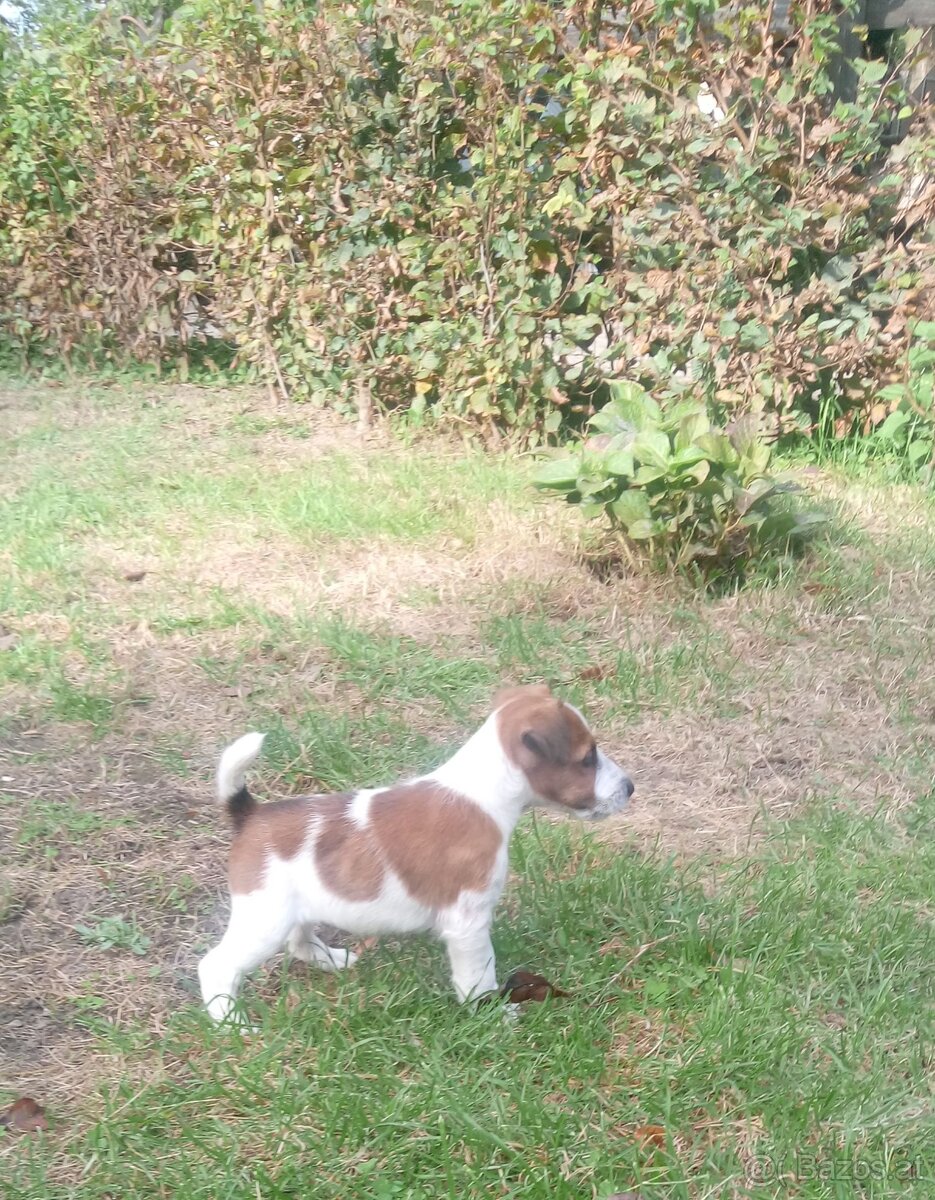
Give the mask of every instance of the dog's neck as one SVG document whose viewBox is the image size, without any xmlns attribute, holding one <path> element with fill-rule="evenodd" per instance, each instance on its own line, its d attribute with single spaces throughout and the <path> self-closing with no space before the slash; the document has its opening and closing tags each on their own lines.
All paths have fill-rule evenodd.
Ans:
<svg viewBox="0 0 935 1200">
<path fill-rule="evenodd" d="M 429 774 L 428 778 L 474 801 L 494 819 L 508 839 L 523 812 L 535 799 L 524 772 L 509 759 L 503 748 L 495 713 L 484 724 L 451 758 Z"/>
</svg>

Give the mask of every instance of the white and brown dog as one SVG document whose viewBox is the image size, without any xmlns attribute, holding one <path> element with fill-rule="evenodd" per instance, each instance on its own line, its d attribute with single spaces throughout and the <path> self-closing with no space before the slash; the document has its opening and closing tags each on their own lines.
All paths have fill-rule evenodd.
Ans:
<svg viewBox="0 0 935 1200">
<path fill-rule="evenodd" d="M 501 691 L 486 722 L 454 756 L 430 774 L 393 786 L 334 795 L 294 798 L 259 806 L 245 788 L 245 770 L 258 756 L 264 736 L 248 733 L 223 752 L 217 771 L 217 794 L 229 813 L 235 832 L 229 863 L 231 914 L 225 937 L 198 965 L 202 994 L 211 1016 L 220 1021 L 228 1016 L 244 976 L 285 945 L 293 955 L 331 972 L 353 964 L 354 953 L 326 946 L 316 935 L 315 927 L 323 922 L 358 935 L 433 931 L 446 943 L 454 988 L 461 1002 L 496 990 L 495 960 L 490 935 L 493 912 L 507 877 L 509 838 L 525 808 L 542 806 L 595 820 L 622 811 L 634 790 L 630 778 L 599 749 L 581 713 L 538 685 Z"/>
</svg>

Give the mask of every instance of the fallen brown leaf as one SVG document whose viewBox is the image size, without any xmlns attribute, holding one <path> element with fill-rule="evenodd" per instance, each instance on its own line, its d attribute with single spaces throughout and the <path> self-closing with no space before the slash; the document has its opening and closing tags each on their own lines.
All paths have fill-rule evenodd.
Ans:
<svg viewBox="0 0 935 1200">
<path fill-rule="evenodd" d="M 123 578 L 129 582 L 139 582 L 143 580 L 148 573 L 146 569 L 139 569 L 125 572 Z"/>
<path fill-rule="evenodd" d="M 634 1139 L 646 1145 L 651 1145 L 655 1147 L 664 1147 L 666 1143 L 666 1132 L 663 1126 L 651 1124 L 638 1126 L 634 1131 Z"/>
<path fill-rule="evenodd" d="M 35 1100 L 29 1097 L 21 1097 L 0 1114 L 0 1126 L 5 1126 L 16 1132 L 25 1133 L 48 1129 L 48 1122 L 43 1109 Z"/>
<path fill-rule="evenodd" d="M 610 672 L 608 668 L 598 665 L 593 665 L 580 670 L 578 677 L 580 681 L 599 681 L 604 679 L 608 676 Z"/>
<path fill-rule="evenodd" d="M 566 997 L 571 994 L 555 986 L 543 976 L 521 969 L 510 974 L 500 989 L 500 996 L 513 1003 L 540 1002 L 550 997 Z"/>
</svg>

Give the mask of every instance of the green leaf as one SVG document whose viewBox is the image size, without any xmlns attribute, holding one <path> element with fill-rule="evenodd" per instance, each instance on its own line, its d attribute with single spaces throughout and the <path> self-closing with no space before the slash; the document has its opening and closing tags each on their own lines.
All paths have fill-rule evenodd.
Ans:
<svg viewBox="0 0 935 1200">
<path fill-rule="evenodd" d="M 876 437 L 883 440 L 894 439 L 896 435 L 911 419 L 909 413 L 899 410 L 889 414 L 875 432 Z"/>
<path fill-rule="evenodd" d="M 659 430 L 649 429 L 644 429 L 637 435 L 632 445 L 632 451 L 635 459 L 642 464 L 658 467 L 664 470 L 669 466 L 671 447 L 668 437 Z"/>
<path fill-rule="evenodd" d="M 631 448 L 609 453 L 603 460 L 604 469 L 610 474 L 627 478 L 633 477 L 634 469 L 634 457 Z"/>
<path fill-rule="evenodd" d="M 639 522 L 650 522 L 652 516 L 650 506 L 646 495 L 639 491 L 631 490 L 625 492 L 609 506 L 613 514 L 629 531 L 632 526 Z"/>
<path fill-rule="evenodd" d="M 662 417 L 662 412 L 659 406 L 641 385 L 628 380 L 610 380 L 607 385 L 612 398 L 603 411 L 608 410 L 627 413 L 639 413 L 645 418 L 659 421 Z"/>
<path fill-rule="evenodd" d="M 642 465 L 635 472 L 633 479 L 634 484 L 643 486 L 661 479 L 665 478 L 667 472 L 666 468 L 648 465 Z"/>
<path fill-rule="evenodd" d="M 699 485 L 707 479 L 711 469 L 710 464 L 706 459 L 701 459 L 686 472 L 693 477 Z"/>
<path fill-rule="evenodd" d="M 579 460 L 570 458 L 552 460 L 543 463 L 534 470 L 532 480 L 534 486 L 544 488 L 562 488 L 574 486 L 577 482 L 579 467 Z"/>
<path fill-rule="evenodd" d="M 599 99 L 594 104 L 591 109 L 589 124 L 589 133 L 594 134 L 603 124 L 606 118 L 609 107 L 609 101 L 606 99 Z"/>
<path fill-rule="evenodd" d="M 696 411 L 689 413 L 681 419 L 675 439 L 675 450 L 684 450 L 691 446 L 700 435 L 707 433 L 710 429 L 710 422 L 706 412 L 703 408 L 699 407 Z"/>
<path fill-rule="evenodd" d="M 672 469 L 679 470 L 691 467 L 703 460 L 707 459 L 705 452 L 696 446 L 689 446 L 684 449 L 677 449 L 675 454 L 672 455 L 670 465 Z"/>
<path fill-rule="evenodd" d="M 627 535 L 634 540 L 647 540 L 656 536 L 659 530 L 656 522 L 649 520 L 640 520 L 635 522 L 627 528 Z"/>
<path fill-rule="evenodd" d="M 720 464 L 729 465 L 737 462 L 737 454 L 727 436 L 720 432 L 709 432 L 698 436 L 694 439 L 696 444 L 705 454 L 709 460 Z"/>
<path fill-rule="evenodd" d="M 733 496 L 733 503 L 738 514 L 743 515 L 749 512 L 753 507 L 776 492 L 775 486 L 768 486 L 758 491 L 753 489 L 738 489 Z"/>
<path fill-rule="evenodd" d="M 593 496 L 614 488 L 614 481 L 603 475 L 597 476 L 592 475 L 588 477 L 579 477 L 577 483 L 582 494 Z"/>
<path fill-rule="evenodd" d="M 875 59 L 862 63 L 858 61 L 854 65 L 864 82 L 870 84 L 878 83 L 883 80 L 889 70 L 889 66 L 885 59 Z"/>
<path fill-rule="evenodd" d="M 770 447 L 764 444 L 760 444 L 751 448 L 747 456 L 755 471 L 761 474 L 765 473 L 769 465 L 771 455 L 771 451 Z"/>
</svg>

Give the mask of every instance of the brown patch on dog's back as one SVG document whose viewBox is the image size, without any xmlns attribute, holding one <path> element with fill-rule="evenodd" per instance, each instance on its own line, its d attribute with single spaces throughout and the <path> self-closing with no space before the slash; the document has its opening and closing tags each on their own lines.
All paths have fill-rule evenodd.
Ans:
<svg viewBox="0 0 935 1200">
<path fill-rule="evenodd" d="M 245 817 L 232 843 L 229 862 L 229 879 L 231 892 L 240 894 L 249 893 L 262 885 L 265 864 L 271 853 L 282 859 L 289 859 L 298 854 L 308 835 L 309 824 L 319 807 L 331 801 L 339 801 L 346 805 L 348 797 L 339 795 L 332 797 L 298 797 L 256 806 Z"/>
<path fill-rule="evenodd" d="M 316 803 L 315 810 L 324 814 L 317 832 L 314 849 L 316 866 L 323 882 L 331 891 L 348 900 L 367 901 L 375 899 L 382 886 L 384 871 L 379 852 L 373 834 L 349 818 L 350 795 L 336 795 Z"/>
<path fill-rule="evenodd" d="M 487 886 L 502 839 L 501 831 L 494 820 L 477 804 L 430 781 L 392 787 L 376 794 L 371 802 L 370 823 L 382 854 L 415 899 L 430 908 L 439 909 L 453 904 L 463 890 L 481 891 Z"/>
<path fill-rule="evenodd" d="M 584 765 L 594 746 L 593 736 L 581 717 L 572 709 L 551 695 L 546 687 L 513 688 L 496 698 L 503 706 L 497 714 L 497 722 L 504 751 L 513 763 L 523 770 L 534 793 L 542 799 L 581 811 L 593 807 L 595 800 L 596 761 Z"/>
</svg>

